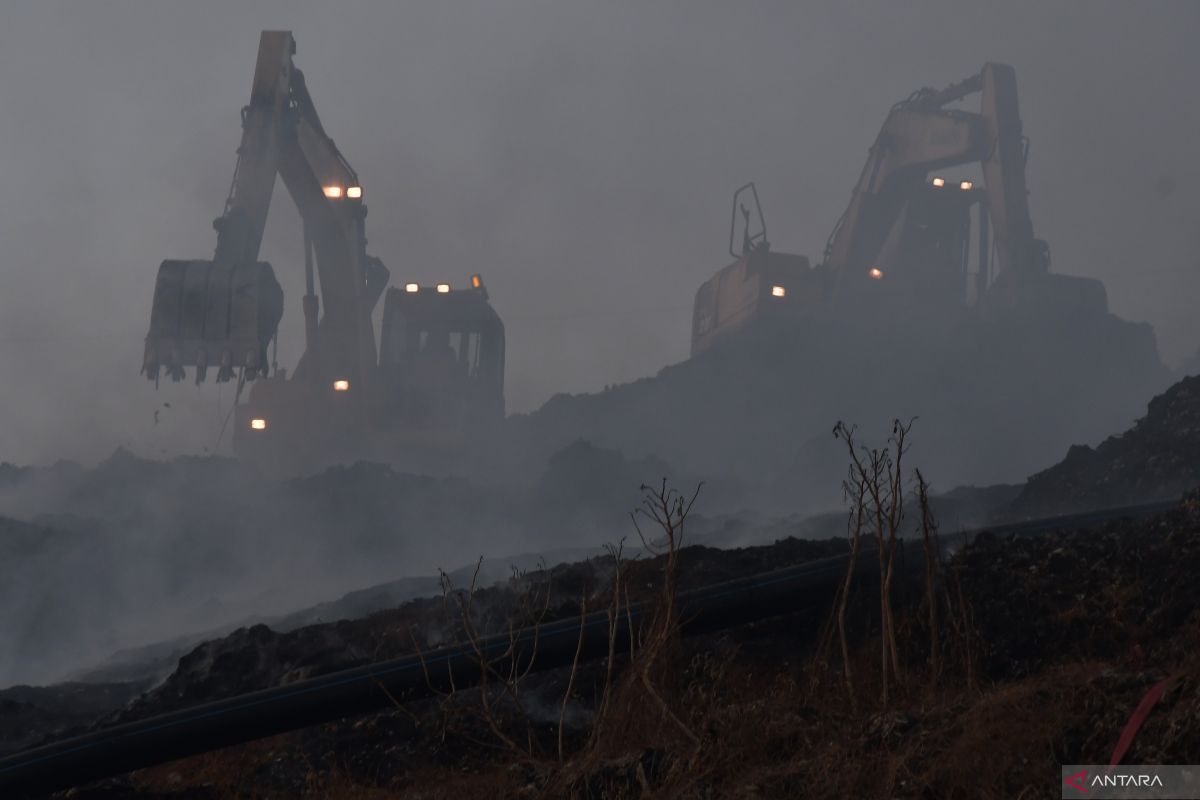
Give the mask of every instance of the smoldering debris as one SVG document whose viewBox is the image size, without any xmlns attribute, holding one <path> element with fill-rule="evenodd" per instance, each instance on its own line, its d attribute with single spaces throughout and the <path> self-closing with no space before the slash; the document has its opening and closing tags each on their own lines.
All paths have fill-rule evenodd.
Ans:
<svg viewBox="0 0 1200 800">
<path fill-rule="evenodd" d="M 513 562 L 527 568 L 547 553 L 560 560 L 577 560 L 631 534 L 626 514 L 637 502 L 637 485 L 674 467 L 653 455 L 630 459 L 616 449 L 574 440 L 537 470 L 528 470 L 518 489 L 459 478 L 418 477 L 384 465 L 360 463 L 292 481 L 275 481 L 236 461 L 195 457 L 155 463 L 121 450 L 93 470 L 66 463 L 38 469 L 0 466 L 0 511 L 11 516 L 0 525 L 4 575 L 0 621 L 9 644 L 0 660 L 0 683 L 49 683 L 71 676 L 114 682 L 162 675 L 188 647 L 236 626 L 265 622 L 281 632 L 330 619 L 358 617 L 436 591 L 435 570 L 460 567 L 485 555 L 484 582 L 502 579 Z M 1155 400 L 1137 426 L 1091 451 L 1080 449 L 1021 488 L 960 489 L 937 498 L 937 513 L 954 529 L 1000 519 L 1167 498 L 1200 480 L 1194 457 L 1198 377 L 1183 381 Z M 736 501 L 740 488 L 718 482 L 714 503 L 707 484 L 689 543 L 725 547 L 763 543 L 791 536 L 818 538 L 839 535 L 845 522 L 841 513 L 811 514 L 719 509 Z M 546 422 L 526 418 L 517 424 L 535 426 Z M 564 409 L 587 403 L 563 400 Z"/>
<path fill-rule="evenodd" d="M 628 461 L 619 453 L 578 441 L 513 490 L 467 480 L 413 475 L 382 464 L 356 463 L 294 480 L 278 481 L 241 462 L 219 458 L 182 458 L 164 462 L 142 459 L 122 449 L 92 470 L 64 462 L 46 468 L 0 467 L 0 562 L 0 630 L 9 644 L 0 655 L 0 686 L 18 682 L 47 683 L 73 674 L 122 680 L 178 652 L 159 646 L 143 653 L 137 648 L 172 641 L 175 649 L 239 625 L 265 621 L 285 630 L 320 619 L 359 616 L 435 590 L 437 568 L 456 569 L 485 556 L 483 581 L 503 579 L 512 563 L 527 569 L 543 557 L 582 558 L 629 534 L 626 512 L 637 503 L 640 482 L 661 478 L 671 467 L 655 460 Z"/>
<path fill-rule="evenodd" d="M 120 702 L 83 704 L 69 723 L 105 719 L 104 725 L 135 720 L 198 704 L 212 698 L 226 697 L 325 674 L 378 660 L 430 649 L 463 639 L 461 612 L 454 599 L 455 592 L 471 592 L 471 621 L 482 636 L 504 631 L 532 596 L 547 609 L 542 621 L 572 618 L 580 613 L 580 596 L 587 596 L 590 608 L 604 607 L 614 565 L 610 555 L 523 572 L 492 586 L 479 581 L 473 592 L 474 567 L 458 571 L 448 584 L 448 596 L 436 592 L 357 619 L 317 623 L 282 633 L 259 623 L 197 644 L 182 655 L 169 675 L 151 687 L 146 679 L 125 685 L 139 688 L 120 697 Z M 844 540 L 803 541 L 789 538 L 772 545 L 728 550 L 694 546 L 683 551 L 681 590 L 694 589 L 709 583 L 845 552 Z M 67 728 L 53 704 L 39 704 L 38 695 L 23 708 L 0 709 L 0 721 L 20 715 L 29 730 L 37 730 L 41 736 L 62 735 Z M 650 560 L 637 564 L 630 590 L 633 601 L 648 599 L 658 565 Z M 13 750 L 29 744 L 28 734 L 18 741 L 0 743 Z"/>
<path fill-rule="evenodd" d="M 744 785 L 749 774 L 766 786 L 794 786 L 829 773 L 829 765 L 849 758 L 901 760 L 911 780 L 945 789 L 975 785 L 977 771 L 956 772 L 988 752 L 996 758 L 996 730 L 1006 735 L 995 778 L 1007 796 L 1025 785 L 1042 786 L 1064 756 L 1082 763 L 1105 757 L 1139 699 L 1175 665 L 1194 662 L 1196 587 L 1189 579 L 1200 558 L 1200 503 L 1193 493 L 1171 511 L 1143 521 L 1118 520 L 1091 531 L 1057 531 L 1038 538 L 979 537 L 944 565 L 971 611 L 974 681 L 963 684 L 962 665 L 947 666 L 937 693 L 903 692 L 888 709 L 848 707 L 837 686 L 802 691 L 819 665 L 808 657 L 825 614 L 793 615 L 684 641 L 680 669 L 687 688 L 679 707 L 704 735 L 699 746 L 724 765 L 701 776 L 719 793 Z M 285 744 L 250 744 L 204 758 L 258 766 L 256 786 L 281 788 L 331 776 L 361 786 L 411 792 L 469 771 L 507 786 L 512 778 L 544 788 L 557 762 L 518 758 L 500 748 L 480 747 L 474 729 L 438 727 L 438 715 L 477 705 L 477 695 L 465 689 L 439 705 L 416 703 L 289 733 Z M 167 682 L 98 725 L 107 725 L 337 667 L 326 645 L 337 640 L 340 650 L 387 641 L 389 653 L 428 641 L 425 625 L 454 629 L 453 609 L 432 598 L 363 620 L 318 626 L 283 637 L 264 628 L 242 630 L 194 650 Z M 1164 760 L 1195 749 L 1197 737 L 1195 670 L 1181 670 L 1184 680 L 1165 696 L 1128 751 L 1130 760 Z M 787 542 L 732 552 L 683 549 L 680 575 L 687 586 L 830 552 L 846 542 Z M 553 733 L 566 684 L 561 670 L 532 674 L 522 688 L 530 721 Z M 604 584 L 590 563 L 557 566 L 545 574 L 559 586 L 549 619 L 580 613 L 575 599 Z M 922 678 L 919 591 L 899 591 L 897 611 L 905 626 L 910 679 Z M 502 587 L 480 591 L 481 631 L 501 630 L 515 596 Z M 877 607 L 870 602 L 853 606 L 862 628 L 852 644 L 865 671 L 876 646 L 868 620 Z M 575 736 L 585 736 L 595 694 L 582 691 L 566 717 Z M 896 784 L 884 791 L 840 787 L 824 796 L 894 796 Z M 688 744 L 664 737 L 658 759 L 680 758 Z M 631 586 L 638 590 L 662 565 L 647 561 Z M 167 780 L 188 786 L 190 778 L 171 779 L 164 774 L 148 776 L 143 793 Z M 580 681 L 590 686 L 602 678 L 584 665 Z M 749 740 L 746 753 L 729 755 L 730 745 Z M 647 770 L 641 779 L 653 785 L 664 777 Z M 637 740 L 622 759 L 637 758 Z"/>
</svg>

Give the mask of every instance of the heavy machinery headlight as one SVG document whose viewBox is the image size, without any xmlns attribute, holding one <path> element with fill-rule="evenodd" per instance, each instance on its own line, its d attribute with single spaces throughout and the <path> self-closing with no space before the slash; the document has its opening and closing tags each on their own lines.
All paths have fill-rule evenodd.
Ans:
<svg viewBox="0 0 1200 800">
<path fill-rule="evenodd" d="M 408 293 L 415 293 L 419 292 L 420 288 L 419 284 L 414 282 L 410 282 L 405 284 L 405 291 Z"/>
<path fill-rule="evenodd" d="M 346 197 L 352 199 L 360 199 L 362 196 L 362 188 L 359 186 L 352 186 L 346 189 Z"/>
<path fill-rule="evenodd" d="M 259 431 L 267 429 L 267 421 L 263 418 L 254 418 L 250 420 L 250 428 L 254 430 L 259 430 Z"/>
<path fill-rule="evenodd" d="M 448 293 L 452 290 L 448 283 L 438 283 L 435 290 L 439 293 Z"/>
<path fill-rule="evenodd" d="M 781 298 L 786 296 L 786 288 L 780 285 L 775 285 L 771 287 L 771 294 L 773 297 L 777 297 Z"/>
<path fill-rule="evenodd" d="M 965 191 L 973 189 L 973 184 L 970 180 L 965 180 L 960 183 L 960 189 Z"/>
<path fill-rule="evenodd" d="M 350 382 L 345 379 L 338 379 L 333 382 L 332 387 L 335 392 L 347 392 L 350 387 Z"/>
<path fill-rule="evenodd" d="M 325 186 L 323 189 L 323 193 L 327 198 L 334 199 L 342 197 L 343 191 L 341 186 Z"/>
<path fill-rule="evenodd" d="M 884 275 L 883 271 L 878 268 L 871 268 L 868 272 L 869 277 L 876 280 L 882 279 Z"/>
<path fill-rule="evenodd" d="M 945 186 L 945 179 L 940 177 L 936 177 L 932 179 L 931 184 L 935 187 L 940 188 Z"/>
<path fill-rule="evenodd" d="M 478 289 L 482 287 L 482 279 L 480 275 L 476 274 L 471 277 L 471 283 L 473 288 Z"/>
</svg>

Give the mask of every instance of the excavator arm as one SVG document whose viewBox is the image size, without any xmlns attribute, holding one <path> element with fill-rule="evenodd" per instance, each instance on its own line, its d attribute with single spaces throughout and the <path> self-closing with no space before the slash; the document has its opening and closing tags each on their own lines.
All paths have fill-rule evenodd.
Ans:
<svg viewBox="0 0 1200 800">
<path fill-rule="evenodd" d="M 1018 278 L 1047 271 L 1048 265 L 1041 254 L 1044 245 L 1035 240 L 1025 176 L 1026 144 L 1019 115 L 1015 72 L 1010 65 L 987 64 L 981 74 L 981 118 L 988 127 L 989 150 L 982 163 L 988 209 L 994 235 L 1000 274 L 1006 278 Z"/>
<path fill-rule="evenodd" d="M 294 121 L 281 138 L 278 171 L 303 220 L 305 232 L 306 283 L 305 316 L 308 347 L 295 372 L 300 380 L 316 373 L 336 372 L 346 378 L 353 375 L 361 381 L 376 362 L 376 347 L 370 315 L 388 281 L 388 271 L 378 259 L 367 254 L 364 224 L 366 209 L 358 176 L 325 132 L 309 94 L 301 71 L 295 68 L 291 85 Z M 319 320 L 310 253 L 314 254 L 325 315 Z"/>
<path fill-rule="evenodd" d="M 324 130 L 300 70 L 291 62 L 296 46 L 290 31 L 263 31 L 249 104 L 242 112 L 243 133 L 233 182 L 222 216 L 214 222 L 219 241 L 212 261 L 165 261 L 159 271 L 144 364 L 146 374 L 156 380 L 162 365 L 173 379 L 182 379 L 184 366 L 195 366 L 197 381 L 202 380 L 208 364 L 219 363 L 218 380 L 229 380 L 237 367 L 247 379 L 267 372 L 266 347 L 275 335 L 282 308 L 282 296 L 269 265 L 257 261 L 276 177 L 280 176 L 301 214 L 305 235 L 306 295 L 304 299 L 306 350 L 295 370 L 298 378 L 322 379 L 335 372 L 342 378 L 365 381 L 377 359 L 370 314 L 387 281 L 387 271 L 379 260 L 367 255 L 363 223 L 367 214 L 358 177 Z M 319 319 L 316 277 L 325 309 Z"/>
<path fill-rule="evenodd" d="M 1042 270 L 1028 207 L 1024 171 L 1024 144 L 1017 104 L 1015 72 L 1009 65 L 987 64 L 980 73 L 942 90 L 923 89 L 892 108 L 869 152 L 868 160 L 853 191 L 851 201 L 828 242 L 824 260 L 843 289 L 868 279 L 870 273 L 903 214 L 913 192 L 924 184 L 930 171 L 967 162 L 981 162 L 985 181 L 985 192 L 994 234 L 1000 273 L 1015 278 Z M 977 92 L 982 95 L 979 113 L 943 108 L 948 104 Z"/>
<path fill-rule="evenodd" d="M 242 134 L 232 185 L 221 217 L 213 222 L 219 236 L 214 261 L 245 263 L 256 261 L 266 223 L 280 156 L 279 140 L 290 107 L 290 88 L 293 70 L 291 37 L 264 32 L 261 39 L 249 104 L 242 111 Z"/>
</svg>

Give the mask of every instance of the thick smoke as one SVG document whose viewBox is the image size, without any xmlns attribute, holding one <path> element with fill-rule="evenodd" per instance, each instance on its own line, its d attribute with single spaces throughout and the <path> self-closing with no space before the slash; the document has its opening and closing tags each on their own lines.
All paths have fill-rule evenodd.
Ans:
<svg viewBox="0 0 1200 800">
<path fill-rule="evenodd" d="M 1103 279 L 1115 314 L 1154 325 L 1165 361 L 1178 364 L 1200 345 L 1192 301 L 1200 287 L 1194 142 L 1200 114 L 1190 97 L 1200 60 L 1193 45 L 1200 7 L 1088 3 L 966 8 L 962 3 L 844 3 L 750 8 L 719 3 L 646 8 L 525 3 L 459 5 L 222 3 L 164 9 L 142 4 L 37 4 L 0 10 L 0 231 L 6 268 L 0 271 L 1 461 L 18 464 L 82 461 L 0 473 L 1 638 L 15 643 L 0 662 L 0 682 L 50 679 L 123 646 L 296 608 L 359 586 L 490 556 L 603 543 L 629 533 L 624 517 L 640 482 L 670 473 L 681 486 L 707 478 L 705 514 L 753 506 L 779 513 L 824 511 L 837 501 L 840 455 L 827 431 L 838 417 L 882 427 L 891 415 L 922 415 L 915 437 L 939 489 L 963 482 L 1017 482 L 1077 441 L 1092 443 L 1128 424 L 1169 376 L 1158 364 L 1084 385 L 1067 369 L 1033 393 L 1012 392 L 1015 361 L 964 387 L 960 368 L 1013 346 L 1010 340 L 962 342 L 961 361 L 926 360 L 882 394 L 868 384 L 889 350 L 872 351 L 869 331 L 851 329 L 861 361 L 838 361 L 818 331 L 782 350 L 778 339 L 717 370 L 721 355 L 661 370 L 687 357 L 694 290 L 725 263 L 729 192 L 749 178 L 758 181 L 774 249 L 819 258 L 888 107 L 922 85 L 945 86 L 994 59 L 1015 65 L 1020 87 L 1035 230 L 1053 246 L 1055 271 Z M 364 180 L 371 250 L 402 280 L 459 282 L 480 271 L 508 330 L 507 406 L 523 414 L 463 477 L 430 479 L 367 466 L 280 483 L 224 458 L 172 458 L 229 453 L 231 386 L 152 385 L 137 376 L 156 267 L 163 258 L 207 258 L 235 157 L 260 28 L 293 29 L 301 67 L 327 129 Z M 279 348 L 281 365 L 292 366 L 302 346 L 300 221 L 280 185 L 263 247 L 288 296 Z M 805 382 L 833 362 L 849 370 L 845 403 Z M 1072 352 L 1051 325 L 1041 367 Z M 937 403 L 917 402 L 932 386 Z"/>
<path fill-rule="evenodd" d="M 230 389 L 178 387 L 158 392 L 137 377 L 155 269 L 163 258 L 207 257 L 216 243 L 211 227 L 228 187 L 260 28 L 291 28 L 298 38 L 298 59 L 331 134 L 365 180 L 370 247 L 400 279 L 461 281 L 475 270 L 484 273 L 509 332 L 508 402 L 513 411 L 532 410 L 557 391 L 590 391 L 651 373 L 686 356 L 692 293 L 723 262 L 729 192 L 748 178 L 759 182 L 774 247 L 818 258 L 888 106 L 921 85 L 945 85 L 996 59 L 1016 66 L 1030 154 L 1031 203 L 1038 233 L 1051 242 L 1058 271 L 1103 278 L 1119 315 L 1155 324 L 1167 363 L 1177 363 L 1200 345 L 1190 301 L 1198 291 L 1194 138 L 1200 112 L 1187 98 L 1200 65 L 1191 40 L 1200 8 L 1086 2 L 974 8 L 958 3 L 862 3 L 748 8 L 717 4 L 646 8 L 519 3 L 437 6 L 220 2 L 165 10 L 137 4 L 34 4 L 5 8 L 0 31 L 1 228 L 6 266 L 0 277 L 0 354 L 7 377 L 0 394 L 11 423 L 0 432 L 0 458 L 16 463 L 106 458 L 119 443 L 148 456 L 214 449 Z M 301 343 L 300 224 L 280 186 L 263 253 L 285 279 L 288 302 L 280 351 L 283 364 L 293 364 Z"/>
</svg>

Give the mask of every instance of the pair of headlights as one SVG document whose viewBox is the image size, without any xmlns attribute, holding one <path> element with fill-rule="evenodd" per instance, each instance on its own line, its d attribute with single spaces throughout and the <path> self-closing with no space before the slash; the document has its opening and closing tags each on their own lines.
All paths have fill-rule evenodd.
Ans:
<svg viewBox="0 0 1200 800">
<path fill-rule="evenodd" d="M 351 199 L 362 199 L 362 188 L 359 186 L 353 186 L 343 189 L 341 186 L 331 185 L 322 187 L 324 195 L 330 199 L 338 199 L 344 197 Z"/>
<path fill-rule="evenodd" d="M 404 287 L 406 293 L 417 293 L 421 291 L 421 285 L 415 282 L 407 282 Z M 471 277 L 471 287 L 474 289 L 482 289 L 483 285 L 481 276 L 476 274 Z M 447 283 L 438 283 L 436 286 L 436 292 L 440 294 L 446 294 L 451 292 L 451 286 Z"/>
<path fill-rule="evenodd" d="M 936 177 L 931 180 L 931 185 L 938 188 L 946 187 L 946 179 L 940 177 Z M 964 191 L 967 191 L 973 189 L 973 182 L 968 180 L 960 181 L 959 188 Z"/>
<path fill-rule="evenodd" d="M 418 293 L 421 288 L 419 284 L 414 282 L 405 283 L 405 291 L 408 293 Z M 452 290 L 448 283 L 440 283 L 436 285 L 436 293 L 444 294 L 448 293 Z"/>
</svg>

